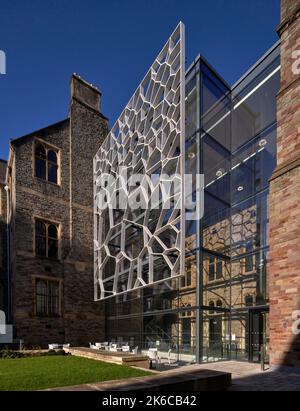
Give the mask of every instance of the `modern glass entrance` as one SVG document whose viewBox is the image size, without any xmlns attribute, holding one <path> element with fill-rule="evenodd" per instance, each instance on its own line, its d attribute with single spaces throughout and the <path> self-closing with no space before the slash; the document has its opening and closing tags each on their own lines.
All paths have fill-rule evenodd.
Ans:
<svg viewBox="0 0 300 411">
<path fill-rule="evenodd" d="M 262 359 L 262 354 L 264 357 L 264 361 L 267 362 L 269 355 L 268 349 L 269 343 L 269 314 L 267 306 L 262 308 L 258 307 L 256 308 L 252 308 L 245 311 L 237 311 L 232 314 L 232 328 L 236 334 L 233 334 L 233 337 L 231 353 L 231 358 L 235 360 L 260 363 Z"/>
<path fill-rule="evenodd" d="M 248 361 L 255 362 L 261 362 L 262 358 L 262 354 L 266 360 L 268 360 L 268 324 L 269 314 L 267 310 L 255 309 L 249 311 L 248 326 Z"/>
</svg>

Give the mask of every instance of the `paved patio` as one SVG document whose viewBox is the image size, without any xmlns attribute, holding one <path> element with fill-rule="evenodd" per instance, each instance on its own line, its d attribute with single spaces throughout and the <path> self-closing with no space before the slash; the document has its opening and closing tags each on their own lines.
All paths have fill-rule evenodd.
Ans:
<svg viewBox="0 0 300 411">
<path fill-rule="evenodd" d="M 196 367 L 211 370 L 221 371 L 231 373 L 232 377 L 232 385 L 229 391 L 300 391 L 300 370 L 288 369 L 286 368 L 281 370 L 277 369 L 272 370 L 268 369 L 266 371 L 262 372 L 259 364 L 255 364 L 244 362 L 231 361 L 229 362 L 222 362 L 210 364 L 197 365 Z"/>
</svg>

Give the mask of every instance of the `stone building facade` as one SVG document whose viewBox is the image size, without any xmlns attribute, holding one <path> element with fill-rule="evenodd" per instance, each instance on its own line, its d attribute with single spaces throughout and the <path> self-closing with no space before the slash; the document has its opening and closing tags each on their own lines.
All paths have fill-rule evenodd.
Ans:
<svg viewBox="0 0 300 411">
<path fill-rule="evenodd" d="M 5 181 L 6 177 L 7 162 L 3 160 L 0 160 L 0 310 L 7 312 L 7 249 L 7 210 L 6 206 L 7 194 L 5 189 L 6 185 Z"/>
<path fill-rule="evenodd" d="M 272 364 L 300 366 L 300 335 L 292 333 L 295 311 L 300 310 L 300 258 L 299 247 L 300 225 L 299 200 L 300 196 L 300 107 L 299 103 L 300 93 L 300 75 L 295 57 L 299 58 L 300 42 L 300 0 L 281 0 L 281 23 L 278 30 L 281 40 L 281 87 L 277 99 L 277 117 L 278 122 L 277 135 L 277 165 L 270 182 L 270 202 L 269 206 L 270 220 L 270 263 L 269 267 L 270 279 L 270 352 Z"/>
<path fill-rule="evenodd" d="M 10 267 L 11 288 L 12 292 L 10 309 L 15 339 L 23 339 L 25 346 L 45 346 L 49 343 L 70 343 L 74 345 L 86 345 L 91 341 L 104 339 L 104 307 L 99 303 L 93 302 L 93 157 L 108 132 L 108 120 L 100 112 L 100 92 L 75 74 L 71 79 L 71 100 L 68 118 L 45 128 L 11 141 L 8 165 L 7 184 L 9 188 L 10 226 L 10 242 L 11 246 Z"/>
</svg>

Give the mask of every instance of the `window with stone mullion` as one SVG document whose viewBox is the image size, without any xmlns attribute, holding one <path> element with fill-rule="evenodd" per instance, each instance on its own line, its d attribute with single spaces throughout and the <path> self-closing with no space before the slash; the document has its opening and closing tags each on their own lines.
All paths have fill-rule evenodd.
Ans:
<svg viewBox="0 0 300 411">
<path fill-rule="evenodd" d="M 36 254 L 41 257 L 44 257 L 56 259 L 58 258 L 58 229 L 57 225 L 49 223 L 45 221 L 40 220 L 36 220 L 35 224 Z"/>
<path fill-rule="evenodd" d="M 48 181 L 55 184 L 58 184 L 58 154 L 56 150 L 46 147 L 43 143 L 38 143 L 35 148 L 35 176 L 43 180 Z"/>
</svg>

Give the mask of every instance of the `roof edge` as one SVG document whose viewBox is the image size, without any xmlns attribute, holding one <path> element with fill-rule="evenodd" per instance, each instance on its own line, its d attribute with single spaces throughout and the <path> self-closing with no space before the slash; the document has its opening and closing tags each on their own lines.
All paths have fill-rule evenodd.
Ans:
<svg viewBox="0 0 300 411">
<path fill-rule="evenodd" d="M 264 53 L 262 57 L 253 64 L 237 81 L 231 86 L 231 90 L 233 90 L 244 80 L 266 59 L 281 45 L 281 40 L 278 40 L 275 44 Z"/>
<path fill-rule="evenodd" d="M 45 131 L 47 129 L 57 126 L 62 125 L 65 123 L 69 122 L 69 120 L 71 119 L 67 118 L 63 120 L 62 120 L 44 127 L 43 127 L 40 129 L 34 131 L 22 136 L 15 139 L 11 139 L 10 142 L 11 145 L 13 145 L 17 144 L 23 140 L 23 139 L 31 137 L 38 133 Z"/>
</svg>

